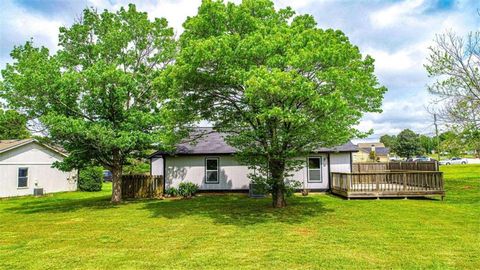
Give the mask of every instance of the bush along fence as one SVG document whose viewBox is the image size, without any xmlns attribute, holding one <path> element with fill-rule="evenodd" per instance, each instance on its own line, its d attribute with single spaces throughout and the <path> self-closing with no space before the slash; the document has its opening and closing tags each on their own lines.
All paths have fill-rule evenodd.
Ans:
<svg viewBox="0 0 480 270">
<path fill-rule="evenodd" d="M 385 171 L 438 171 L 439 167 L 437 161 L 426 161 L 422 162 L 388 162 L 370 163 L 366 162 L 362 163 L 352 163 L 352 172 L 356 173 L 360 172 Z"/>
<path fill-rule="evenodd" d="M 151 198 L 159 198 L 163 196 L 164 190 L 163 176 L 159 175 L 122 175 L 122 197 L 126 199 Z"/>
</svg>

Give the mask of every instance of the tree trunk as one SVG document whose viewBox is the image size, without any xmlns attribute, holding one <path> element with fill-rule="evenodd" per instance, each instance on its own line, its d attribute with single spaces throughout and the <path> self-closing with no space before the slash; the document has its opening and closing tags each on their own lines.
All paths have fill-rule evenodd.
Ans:
<svg viewBox="0 0 480 270">
<path fill-rule="evenodd" d="M 275 160 L 269 163 L 269 168 L 273 183 L 272 188 L 272 206 L 275 208 L 282 208 L 286 206 L 285 195 L 284 170 L 285 172 L 285 163 L 281 161 Z"/>
<path fill-rule="evenodd" d="M 114 203 L 120 203 L 122 200 L 121 181 L 122 183 L 121 175 L 122 177 L 122 167 L 120 166 L 115 166 L 113 167 L 112 168 L 112 193 L 111 202 Z"/>
<path fill-rule="evenodd" d="M 284 190 L 281 188 L 277 188 L 276 191 L 274 189 L 275 196 L 271 196 L 274 198 L 273 201 L 273 207 L 276 208 L 282 208 L 286 207 L 286 203 Z"/>
<path fill-rule="evenodd" d="M 122 184 L 122 169 L 123 169 L 119 153 L 118 152 L 114 152 L 113 156 L 114 162 L 113 166 L 111 167 L 112 177 L 112 193 L 111 202 L 114 203 L 120 203 L 122 200 L 122 192 L 121 188 Z"/>
</svg>

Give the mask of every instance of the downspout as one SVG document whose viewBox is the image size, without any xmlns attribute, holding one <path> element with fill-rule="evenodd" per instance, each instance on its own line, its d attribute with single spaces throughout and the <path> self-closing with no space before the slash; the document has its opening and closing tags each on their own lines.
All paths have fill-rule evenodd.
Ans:
<svg viewBox="0 0 480 270">
<path fill-rule="evenodd" d="M 353 167 L 353 155 L 351 151 L 350 154 L 350 173 L 354 172 L 352 171 Z"/>
<path fill-rule="evenodd" d="M 331 184 L 332 186 L 331 179 L 331 169 L 330 165 L 331 167 L 330 160 L 330 153 L 327 153 L 327 161 L 328 165 L 327 170 L 328 168 L 328 178 L 329 182 L 328 187 L 330 192 L 331 190 Z"/>
<path fill-rule="evenodd" d="M 162 169 L 163 177 L 163 189 L 165 193 L 166 187 L 166 156 L 164 155 L 162 155 L 163 165 L 163 171 Z"/>
</svg>

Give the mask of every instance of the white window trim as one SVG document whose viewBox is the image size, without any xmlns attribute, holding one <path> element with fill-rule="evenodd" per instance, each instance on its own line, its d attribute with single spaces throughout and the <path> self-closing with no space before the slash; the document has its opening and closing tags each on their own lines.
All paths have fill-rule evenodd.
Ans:
<svg viewBox="0 0 480 270">
<path fill-rule="evenodd" d="M 323 156 L 309 156 L 311 157 L 307 157 L 307 182 L 310 183 L 323 183 Z M 309 164 L 309 159 L 318 159 L 320 160 L 319 169 L 310 169 Z M 310 170 L 320 171 L 320 179 L 318 180 L 311 180 L 310 177 Z"/>
<path fill-rule="evenodd" d="M 219 165 L 220 158 L 218 157 L 206 157 L 205 160 L 205 183 L 208 184 L 219 184 L 220 176 L 220 163 Z M 208 170 L 207 167 L 207 161 L 209 160 L 216 160 L 217 162 L 217 169 L 215 170 Z M 208 181 L 208 172 L 212 172 L 215 171 L 217 172 L 217 180 L 215 181 Z"/>
<path fill-rule="evenodd" d="M 29 167 L 18 167 L 17 170 L 17 189 L 28 189 L 29 187 L 29 175 L 30 177 Z M 20 179 L 19 173 L 20 169 L 25 169 L 27 170 L 27 174 L 26 179 L 27 179 L 26 184 L 27 182 L 26 186 L 22 187 L 19 186 L 19 177 Z"/>
</svg>

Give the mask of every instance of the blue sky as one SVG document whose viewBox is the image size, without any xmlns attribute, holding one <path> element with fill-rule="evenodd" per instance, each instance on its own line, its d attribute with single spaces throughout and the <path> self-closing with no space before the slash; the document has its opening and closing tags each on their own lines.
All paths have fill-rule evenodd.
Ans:
<svg viewBox="0 0 480 270">
<path fill-rule="evenodd" d="M 477 12 L 480 8 L 480 0 L 415 0 L 407 1 L 393 0 L 389 1 L 373 0 L 369 1 L 353 0 L 275 0 L 277 8 L 290 6 L 300 14 L 307 13 L 314 15 L 320 28 L 331 28 L 343 30 L 353 43 L 359 46 L 363 53 L 371 55 L 376 61 L 376 73 L 381 83 L 389 89 L 383 104 L 383 114 L 366 114 L 358 128 L 365 130 L 373 129 L 374 133 L 369 139 L 374 140 L 383 134 L 395 134 L 406 127 L 422 134 L 433 135 L 433 121 L 426 108 L 435 99 L 427 93 L 426 86 L 430 81 L 423 66 L 428 50 L 436 33 L 441 33 L 450 30 L 463 34 L 480 29 L 480 17 Z M 182 31 L 182 23 L 187 16 L 194 16 L 201 0 L 149 0 L 139 1 L 107 0 L 1 0 L 0 5 L 0 68 L 4 68 L 6 64 L 11 61 L 9 54 L 14 45 L 23 43 L 32 37 L 37 46 L 42 45 L 54 51 L 57 47 L 59 26 L 69 26 L 81 13 L 82 9 L 88 6 L 101 10 L 105 9 L 114 10 L 131 2 L 135 3 L 139 9 L 148 12 L 150 17 L 165 17 L 176 30 L 179 35 Z"/>
</svg>

